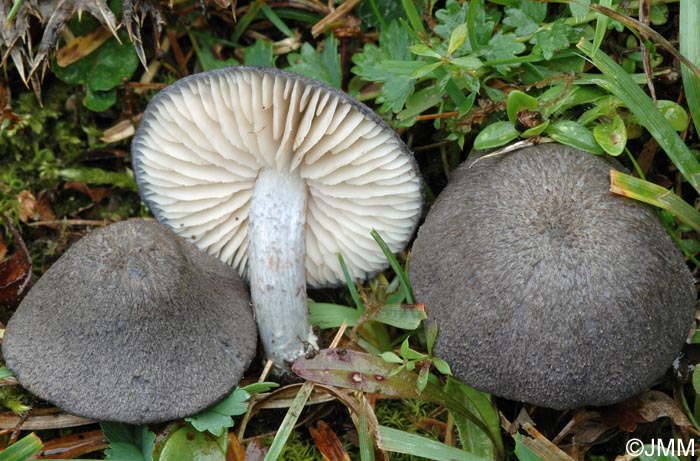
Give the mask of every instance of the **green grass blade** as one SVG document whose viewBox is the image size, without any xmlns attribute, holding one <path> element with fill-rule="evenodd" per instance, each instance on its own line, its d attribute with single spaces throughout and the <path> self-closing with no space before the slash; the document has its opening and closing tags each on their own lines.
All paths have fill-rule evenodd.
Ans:
<svg viewBox="0 0 700 461">
<path fill-rule="evenodd" d="M 356 307 L 361 314 L 365 311 L 365 307 L 360 297 L 354 282 L 345 263 L 343 256 L 339 252 L 338 257 L 340 266 L 345 278 L 348 289 L 350 293 L 352 299 Z"/>
<path fill-rule="evenodd" d="M 300 415 L 313 390 L 314 385 L 310 382 L 306 382 L 301 387 L 288 410 L 277 432 L 268 452 L 264 458 L 264 461 L 276 461 L 279 457 L 290 435 L 293 430 Z"/>
<path fill-rule="evenodd" d="M 488 458 L 481 457 L 472 455 L 462 450 L 422 436 L 405 432 L 400 430 L 380 425 L 378 428 L 378 436 L 377 445 L 382 449 L 394 452 L 408 454 L 438 461 L 452 461 L 456 460 L 467 461 L 488 461 Z"/>
<path fill-rule="evenodd" d="M 255 18 L 258 13 L 261 9 L 264 4 L 264 0 L 256 0 L 255 2 L 251 3 L 247 11 L 241 17 L 237 22 L 232 35 L 232 42 L 238 42 L 240 38 Z"/>
<path fill-rule="evenodd" d="M 405 292 L 405 298 L 408 304 L 415 304 L 415 300 L 412 291 L 409 279 L 406 273 L 401 266 L 393 253 L 377 231 L 372 229 L 371 234 L 386 256 L 392 268 L 401 281 L 401 284 Z"/>
<path fill-rule="evenodd" d="M 369 427 L 367 415 L 368 411 L 370 411 L 363 393 L 359 393 L 359 399 L 360 403 L 359 408 L 359 414 L 358 435 L 359 443 L 360 461 L 375 461 L 373 433 Z"/>
<path fill-rule="evenodd" d="M 680 51 L 685 57 L 696 65 L 700 65 L 700 35 L 697 31 L 697 25 L 700 24 L 700 2 L 697 0 L 681 0 L 680 5 L 680 20 L 679 29 Z M 682 65 L 682 73 L 683 85 L 688 106 L 697 132 L 700 133 L 700 78 L 689 69 L 686 65 Z"/>
<path fill-rule="evenodd" d="M 36 434 L 32 433 L 24 437 L 0 452 L 0 461 L 23 461 L 28 459 L 33 455 L 43 449 L 43 443 Z"/>
<path fill-rule="evenodd" d="M 261 6 L 261 11 L 270 22 L 281 32 L 289 38 L 293 38 L 294 34 L 284 22 L 266 3 Z"/>
<path fill-rule="evenodd" d="M 401 0 L 402 5 L 406 13 L 409 23 L 414 31 L 427 37 L 427 32 L 422 21 L 421 16 L 416 8 L 415 4 L 413 0 Z"/>
<path fill-rule="evenodd" d="M 649 97 L 631 78 L 622 68 L 609 57 L 603 53 L 593 53 L 591 44 L 585 40 L 581 40 L 576 46 L 586 55 L 603 74 L 599 79 L 593 79 L 595 83 L 617 97 L 636 115 L 640 122 L 654 137 L 686 179 L 696 191 L 700 192 L 700 164 L 691 151 Z"/>
<path fill-rule="evenodd" d="M 596 53 L 602 43 L 604 37 L 606 33 L 609 21 L 609 17 L 600 13 L 596 13 L 596 23 L 595 34 L 592 47 L 593 53 Z M 601 0 L 600 5 L 610 8 L 612 5 L 612 0 Z"/>
<path fill-rule="evenodd" d="M 700 212 L 686 202 L 680 197 L 671 191 L 652 183 L 618 171 L 611 170 L 611 192 L 641 201 L 663 209 L 669 211 L 681 221 L 691 227 L 697 232 L 700 232 Z"/>
<path fill-rule="evenodd" d="M 345 320 L 350 328 L 356 325 L 361 316 L 361 312 L 357 309 L 342 305 L 326 303 L 317 303 L 309 300 L 308 304 L 309 310 L 309 321 L 312 325 L 317 326 L 321 329 L 336 328 L 340 327 Z"/>
</svg>

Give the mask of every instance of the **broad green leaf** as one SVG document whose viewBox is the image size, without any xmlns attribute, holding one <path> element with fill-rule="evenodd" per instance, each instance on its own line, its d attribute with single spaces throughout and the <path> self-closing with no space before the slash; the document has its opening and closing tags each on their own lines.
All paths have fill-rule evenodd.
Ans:
<svg viewBox="0 0 700 461">
<path fill-rule="evenodd" d="M 401 364 L 404 363 L 404 360 L 393 352 L 388 351 L 388 352 L 381 353 L 380 356 L 384 360 L 389 363 Z"/>
<path fill-rule="evenodd" d="M 627 133 L 625 125 L 622 119 L 617 115 L 609 122 L 598 124 L 594 127 L 593 132 L 594 138 L 607 154 L 614 156 L 620 155 L 624 150 L 627 140 Z"/>
<path fill-rule="evenodd" d="M 368 319 L 396 327 L 408 330 L 413 330 L 417 328 L 423 320 L 427 317 L 424 306 L 420 304 L 387 305 L 380 307 L 371 314 Z"/>
<path fill-rule="evenodd" d="M 317 303 L 311 300 L 308 302 L 309 314 L 309 322 L 313 325 L 317 326 L 322 329 L 337 328 L 345 321 L 349 327 L 355 326 L 362 315 L 358 309 L 340 305 L 327 303 Z"/>
<path fill-rule="evenodd" d="M 411 78 L 415 79 L 419 79 L 429 74 L 444 64 L 440 62 L 435 62 L 428 64 L 424 65 L 415 70 L 410 76 Z"/>
<path fill-rule="evenodd" d="M 85 107 L 94 112 L 102 112 L 113 106 L 117 100 L 117 91 L 114 89 L 103 91 L 94 91 L 87 87 L 85 98 L 82 100 Z"/>
<path fill-rule="evenodd" d="M 420 56 L 431 57 L 438 59 L 440 59 L 443 57 L 425 44 L 417 44 L 410 47 L 410 51 L 415 54 Z"/>
<path fill-rule="evenodd" d="M 467 26 L 466 22 L 457 26 L 453 31 L 450 37 L 449 43 L 447 51 L 446 56 L 450 56 L 454 53 L 464 44 L 467 39 L 468 33 Z"/>
<path fill-rule="evenodd" d="M 149 431 L 148 426 L 144 425 L 135 426 L 123 423 L 111 422 L 100 422 L 101 428 L 110 445 L 105 452 L 107 460 L 122 461 L 152 461 L 152 455 L 155 443 L 155 434 Z"/>
<path fill-rule="evenodd" d="M 515 128 L 513 124 L 507 121 L 499 121 L 489 125 L 478 134 L 474 142 L 474 149 L 481 150 L 502 146 L 517 138 L 520 134 Z"/>
<path fill-rule="evenodd" d="M 563 120 L 555 123 L 552 123 L 547 130 L 548 135 L 560 143 L 579 149 L 596 154 L 602 154 L 604 151 L 597 143 L 591 130 L 576 122 L 567 120 Z"/>
<path fill-rule="evenodd" d="M 524 110 L 535 111 L 538 109 L 539 104 L 537 99 L 519 90 L 514 90 L 508 94 L 506 106 L 507 115 L 509 120 L 512 124 L 516 123 L 519 113 Z"/>
<path fill-rule="evenodd" d="M 678 132 L 681 132 L 687 129 L 689 123 L 688 119 L 688 115 L 684 108 L 675 102 L 668 100 L 657 100 L 657 106 L 661 112 L 671 125 L 674 130 Z"/>
<path fill-rule="evenodd" d="M 185 460 L 200 461 L 226 461 L 226 444 L 219 440 L 204 432 L 200 432 L 196 430 L 192 426 L 186 425 L 173 433 L 165 442 L 159 456 L 158 461 L 181 461 Z M 224 433 L 221 437 L 226 437 Z"/>
<path fill-rule="evenodd" d="M 529 138 L 541 135 L 550 125 L 550 120 L 546 120 L 538 125 L 528 129 L 524 131 L 521 135 L 524 138 Z"/>
<path fill-rule="evenodd" d="M 482 67 L 483 63 L 477 58 L 468 56 L 459 57 L 449 60 L 453 65 L 457 66 L 466 70 L 475 70 Z"/>
<path fill-rule="evenodd" d="M 43 443 L 35 433 L 30 433 L 9 446 L 0 452 L 0 461 L 25 461 L 43 449 Z"/>
</svg>

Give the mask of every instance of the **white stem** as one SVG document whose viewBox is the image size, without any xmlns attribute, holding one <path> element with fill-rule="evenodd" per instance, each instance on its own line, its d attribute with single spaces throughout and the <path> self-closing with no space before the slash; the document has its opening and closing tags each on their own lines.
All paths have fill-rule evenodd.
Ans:
<svg viewBox="0 0 700 461">
<path fill-rule="evenodd" d="M 261 171 L 256 182 L 249 213 L 248 250 L 248 266 L 252 301 L 260 335 L 266 356 L 274 362 L 274 371 L 278 374 L 290 373 L 289 364 L 311 348 L 317 349 L 316 339 L 311 330 L 308 320 L 305 268 L 305 229 L 307 198 L 306 185 L 300 177 L 286 170 L 270 168 Z"/>
</svg>

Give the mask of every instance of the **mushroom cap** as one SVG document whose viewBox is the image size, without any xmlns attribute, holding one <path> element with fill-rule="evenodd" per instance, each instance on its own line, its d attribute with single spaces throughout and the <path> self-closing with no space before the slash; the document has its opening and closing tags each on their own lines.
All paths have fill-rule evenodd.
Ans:
<svg viewBox="0 0 700 461">
<path fill-rule="evenodd" d="M 363 278 L 388 266 L 385 256 L 369 234 L 373 228 L 380 233 L 392 251 L 400 251 L 412 235 L 421 213 L 422 187 L 413 156 L 391 128 L 368 108 L 335 88 L 296 74 L 275 69 L 239 66 L 206 72 L 183 78 L 154 97 L 149 104 L 132 144 L 133 164 L 141 195 L 157 219 L 202 249 L 237 268 L 246 277 L 248 212 L 257 176 L 265 168 L 285 169 L 303 179 L 308 190 L 305 240 L 307 283 L 316 287 L 332 285 L 345 280 L 336 254 L 343 255 L 352 277 Z"/>
<path fill-rule="evenodd" d="M 661 376 L 677 356 L 691 327 L 696 296 L 693 278 L 672 239 L 667 235 L 654 210 L 642 203 L 609 193 L 609 164 L 596 156 L 557 144 L 544 144 L 515 151 L 506 155 L 465 162 L 456 171 L 430 211 L 413 247 L 409 275 L 417 300 L 425 304 L 430 318 L 438 322 L 439 334 L 435 354 L 449 360 L 455 375 L 469 385 L 502 397 L 558 409 L 615 403 L 648 387 Z"/>
<path fill-rule="evenodd" d="M 256 329 L 245 284 L 233 269 L 188 243 L 163 226 L 148 221 L 124 221 L 91 233 L 69 248 L 37 282 L 8 323 L 2 347 L 7 366 L 14 371 L 22 385 L 34 394 L 72 413 L 91 418 L 139 424 L 171 420 L 198 412 L 225 396 L 239 381 L 256 352 Z"/>
</svg>

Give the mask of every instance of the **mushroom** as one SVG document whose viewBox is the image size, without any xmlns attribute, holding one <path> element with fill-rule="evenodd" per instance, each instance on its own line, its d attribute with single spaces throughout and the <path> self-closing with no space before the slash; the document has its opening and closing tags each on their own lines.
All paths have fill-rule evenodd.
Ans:
<svg viewBox="0 0 700 461">
<path fill-rule="evenodd" d="M 188 243 L 158 223 L 138 220 L 117 223 L 88 235 L 69 248 L 39 280 L 22 302 L 7 326 L 2 347 L 7 366 L 14 371 L 22 385 L 34 394 L 72 413 L 90 418 L 139 424 L 171 420 L 198 412 L 225 396 L 239 381 L 256 352 L 256 329 L 245 284 L 233 269 Z"/>
<path fill-rule="evenodd" d="M 147 107 L 132 145 L 133 164 L 141 195 L 157 219 L 210 254 L 235 267 L 249 281 L 254 310 L 264 350 L 278 375 L 289 374 L 289 364 L 310 348 L 318 348 L 308 320 L 306 287 L 333 286 L 345 280 L 337 256 L 342 253 L 352 278 L 363 278 L 386 267 L 389 263 L 369 233 L 376 228 L 393 252 L 401 250 L 413 233 L 422 208 L 422 189 L 416 165 L 410 152 L 389 126 L 368 108 L 334 88 L 299 75 L 274 69 L 243 67 L 232 67 L 185 77 L 155 96 Z"/>
<path fill-rule="evenodd" d="M 609 193 L 609 164 L 602 159 L 560 144 L 544 144 L 502 155 L 468 161 L 457 169 L 427 216 L 414 243 L 409 272 L 416 299 L 425 304 L 430 318 L 438 322 L 439 333 L 435 354 L 449 361 L 456 376 L 469 385 L 502 397 L 558 409 L 614 403 L 651 386 L 677 357 L 691 327 L 696 297 L 694 279 L 654 210 L 644 204 Z"/>
</svg>

